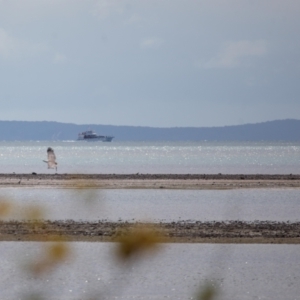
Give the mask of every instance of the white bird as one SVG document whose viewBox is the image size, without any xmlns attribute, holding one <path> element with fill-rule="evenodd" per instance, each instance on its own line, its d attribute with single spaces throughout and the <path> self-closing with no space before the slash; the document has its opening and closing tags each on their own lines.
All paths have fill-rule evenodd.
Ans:
<svg viewBox="0 0 300 300">
<path fill-rule="evenodd" d="M 57 166 L 56 157 L 54 151 L 51 147 L 48 147 L 47 151 L 47 155 L 48 159 L 47 161 L 45 160 L 43 160 L 44 162 L 48 164 L 48 169 L 53 169 L 55 168 L 57 172 Z"/>
</svg>

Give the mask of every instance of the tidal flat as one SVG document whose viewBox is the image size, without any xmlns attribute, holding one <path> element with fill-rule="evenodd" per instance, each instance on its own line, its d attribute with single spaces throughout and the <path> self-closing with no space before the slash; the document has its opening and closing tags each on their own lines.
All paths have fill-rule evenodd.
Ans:
<svg viewBox="0 0 300 300">
<path fill-rule="evenodd" d="M 117 242 L 121 237 L 126 235 L 136 228 L 144 228 L 156 234 L 159 243 L 188 243 L 253 244 L 300 244 L 300 222 L 270 222 L 266 221 L 248 222 L 237 221 L 217 222 L 182 222 L 160 223 L 156 224 L 135 222 L 136 223 L 122 222 L 83 222 L 67 220 L 68 221 L 14 221 L 0 222 L 0 241 L 78 241 L 101 242 Z"/>
<path fill-rule="evenodd" d="M 54 240 L 58 237 L 68 241 L 89 241 L 112 242 L 120 234 L 137 225 L 148 226 L 160 233 L 162 242 L 181 243 L 276 243 L 299 244 L 300 238 L 298 191 L 300 184 L 300 175 L 270 175 L 260 174 L 250 175 L 238 174 L 234 175 L 218 174 L 120 174 L 0 174 L 0 181 L 2 192 L 8 190 L 15 192 L 2 197 L 7 198 L 20 197 L 18 205 L 28 204 L 45 206 L 49 211 L 54 207 L 58 209 L 49 220 L 45 215 L 34 227 L 31 220 L 16 218 L 4 219 L 0 224 L 0 241 L 40 241 Z M 86 199 L 84 192 L 89 190 L 96 192 L 89 196 L 99 198 L 97 206 L 90 207 L 86 214 L 80 214 L 84 209 L 81 203 L 73 199 L 77 192 Z M 147 221 L 139 220 L 137 216 L 146 216 Z M 27 199 L 29 196 L 38 199 L 33 202 Z M 64 191 L 70 191 L 70 195 L 64 194 Z M 54 190 L 62 194 L 54 195 Z M 103 191 L 99 196 L 96 191 Z"/>
<path fill-rule="evenodd" d="M 34 187 L 77 188 L 75 187 L 84 188 L 121 189 L 132 189 L 136 188 L 145 189 L 227 189 L 252 188 L 300 188 L 300 175 L 296 174 L 204 174 L 142 174 L 138 173 L 134 174 L 38 174 L 33 172 L 32 174 L 0 174 L 0 186 L 5 187 L 13 186 L 14 187 Z"/>
</svg>

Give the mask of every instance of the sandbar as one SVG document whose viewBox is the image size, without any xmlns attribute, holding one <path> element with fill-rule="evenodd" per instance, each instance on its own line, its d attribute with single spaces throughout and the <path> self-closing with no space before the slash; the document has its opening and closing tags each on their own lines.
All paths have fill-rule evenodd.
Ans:
<svg viewBox="0 0 300 300">
<path fill-rule="evenodd" d="M 77 188 L 118 189 L 184 189 L 207 190 L 253 188 L 300 188 L 300 174 L 219 174 L 133 174 L 39 174 L 33 173 L 31 174 L 0 174 L 0 187 L 18 187 L 63 188 Z"/>
<path fill-rule="evenodd" d="M 243 243 L 268 244 L 272 243 L 281 244 L 300 244 L 300 222 L 282 222 L 260 221 L 247 222 L 241 221 L 204 222 L 198 221 L 193 222 L 187 221 L 152 223 L 109 222 L 105 221 L 90 222 L 66 220 L 67 221 L 4 221 L 0 222 L 0 241 L 76 241 L 99 242 L 116 242 L 121 235 L 125 235 L 137 226 L 149 229 L 159 237 L 159 241 L 163 243 Z"/>
</svg>

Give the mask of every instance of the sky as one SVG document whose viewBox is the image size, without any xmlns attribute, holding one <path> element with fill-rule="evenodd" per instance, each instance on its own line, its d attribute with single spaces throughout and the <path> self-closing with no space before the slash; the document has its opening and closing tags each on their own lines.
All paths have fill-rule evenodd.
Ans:
<svg viewBox="0 0 300 300">
<path fill-rule="evenodd" d="M 82 124 L 124 125 L 162 127 L 204 127 L 236 125 L 291 118 L 299 119 L 300 109 L 300 0 L 98 0 L 0 0 L 0 120 L 49 121 Z"/>
</svg>

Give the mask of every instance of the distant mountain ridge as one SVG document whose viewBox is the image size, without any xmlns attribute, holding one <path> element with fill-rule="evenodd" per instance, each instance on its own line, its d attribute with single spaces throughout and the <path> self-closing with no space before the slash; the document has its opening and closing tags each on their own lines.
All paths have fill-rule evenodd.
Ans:
<svg viewBox="0 0 300 300">
<path fill-rule="evenodd" d="M 77 139 L 78 133 L 86 130 L 91 129 L 102 135 L 111 135 L 115 136 L 115 141 L 216 141 L 300 141 L 300 120 L 292 119 L 278 120 L 252 124 L 239 125 L 219 127 L 176 127 L 166 128 L 127 126 L 102 125 L 92 124 L 81 125 L 66 123 L 43 121 L 0 121 L 0 140 L 10 141 L 43 140 L 73 140 Z"/>
</svg>

